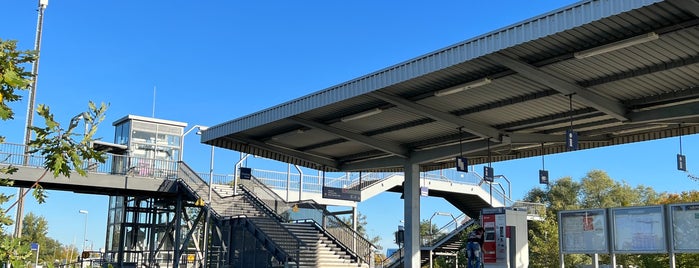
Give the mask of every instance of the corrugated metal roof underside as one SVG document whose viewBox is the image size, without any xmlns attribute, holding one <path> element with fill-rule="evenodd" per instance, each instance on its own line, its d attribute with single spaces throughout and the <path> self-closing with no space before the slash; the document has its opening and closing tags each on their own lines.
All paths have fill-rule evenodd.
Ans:
<svg viewBox="0 0 699 268">
<path fill-rule="evenodd" d="M 493 150 L 498 152 L 494 160 L 499 161 L 540 155 L 542 143 L 546 154 L 566 151 L 562 134 L 572 126 L 579 133 L 582 149 L 674 136 L 698 133 L 694 123 L 699 123 L 699 22 L 696 15 L 669 2 L 641 1 L 587 1 L 464 42 L 284 104 L 215 126 L 204 132 L 202 142 L 313 168 L 333 170 L 400 170 L 406 158 L 419 159 L 423 169 L 450 168 L 458 147 L 466 148 L 470 161 L 479 162 L 486 153 L 484 138 L 491 137 Z M 586 58 L 575 58 L 573 53 L 650 33 L 658 33 L 658 39 Z M 435 92 L 460 86 L 485 78 L 491 79 L 491 83 L 445 96 L 435 96 Z M 367 111 L 374 111 L 373 115 L 348 121 L 343 119 Z"/>
</svg>

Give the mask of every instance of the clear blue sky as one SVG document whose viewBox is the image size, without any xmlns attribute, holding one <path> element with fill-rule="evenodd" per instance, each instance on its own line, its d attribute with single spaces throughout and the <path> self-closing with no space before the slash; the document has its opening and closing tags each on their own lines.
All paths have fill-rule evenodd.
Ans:
<svg viewBox="0 0 699 268">
<path fill-rule="evenodd" d="M 480 1 L 451 0 L 447 1 L 304 1 L 303 5 L 289 1 L 70 1 L 51 0 L 45 14 L 37 102 L 49 105 L 62 123 L 85 109 L 89 100 L 110 103 L 110 109 L 98 135 L 111 142 L 113 138 L 112 122 L 128 114 L 148 116 L 201 125 L 212 125 L 243 116 L 334 85 L 570 4 L 576 1 L 538 1 L 534 0 Z M 697 189 L 697 184 L 675 169 L 675 154 L 679 152 L 678 138 L 546 156 L 546 167 L 554 179 L 568 176 L 577 180 L 593 169 L 605 170 L 614 179 L 653 187 L 658 191 L 676 192 Z M 87 240 L 93 240 L 96 248 L 104 246 L 108 197 L 51 191 L 47 204 L 38 205 L 30 198 L 25 210 L 44 216 L 50 223 L 49 235 L 67 245 L 74 241 L 81 248 L 85 217 L 78 210 L 89 210 Z M 367 216 L 369 234 L 381 236 L 384 248 L 394 247 L 392 235 L 402 217 L 402 201 L 397 194 L 386 193 L 359 205 L 360 211 Z M 29 49 L 33 47 L 37 18 L 36 1 L 4 1 L 2 8 L 4 25 L 0 31 L 0 38 L 18 40 L 20 48 Z M 539 157 L 492 164 L 496 173 L 506 175 L 513 183 L 513 198 L 518 199 L 537 185 L 537 171 L 542 167 Z M 208 171 L 209 148 L 199 143 L 198 136 L 188 135 L 185 144 L 185 160 L 197 170 Z M 26 101 L 11 106 L 16 110 L 16 121 L 0 122 L 0 132 L 10 143 L 21 143 L 26 110 Z M 238 158 L 238 152 L 216 149 L 215 173 L 231 173 Z M 422 198 L 421 218 L 427 219 L 436 211 L 458 212 L 444 201 L 432 198 Z M 699 166 L 699 155 L 695 154 L 699 138 L 691 135 L 682 140 L 690 171 Z M 255 160 L 250 166 L 264 169 L 269 164 Z M 433 222 L 441 226 L 447 222 L 447 217 L 435 217 Z M 16 193 L 16 188 L 3 188 L 1 192 Z"/>
</svg>

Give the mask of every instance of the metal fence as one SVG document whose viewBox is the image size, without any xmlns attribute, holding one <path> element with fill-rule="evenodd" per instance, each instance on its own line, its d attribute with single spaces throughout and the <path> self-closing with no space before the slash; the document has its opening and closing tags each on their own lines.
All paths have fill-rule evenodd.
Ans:
<svg viewBox="0 0 699 268">
<path fill-rule="evenodd" d="M 88 172 L 95 173 L 118 175 L 125 175 L 165 179 L 177 179 L 178 162 L 174 160 L 163 160 L 144 157 L 139 157 L 119 155 L 105 153 L 105 162 L 90 161 L 83 163 L 82 168 Z M 0 164 L 35 167 L 43 168 L 45 165 L 45 157 L 38 153 L 29 154 L 25 156 L 26 146 L 21 144 L 0 143 Z"/>
</svg>

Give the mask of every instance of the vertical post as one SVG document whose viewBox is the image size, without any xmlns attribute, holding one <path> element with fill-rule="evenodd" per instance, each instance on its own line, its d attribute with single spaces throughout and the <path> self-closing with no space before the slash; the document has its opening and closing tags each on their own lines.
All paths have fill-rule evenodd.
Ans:
<svg viewBox="0 0 699 268">
<path fill-rule="evenodd" d="M 209 241 L 209 231 L 210 227 L 209 224 L 211 213 L 212 191 L 213 178 L 214 168 L 214 147 L 215 146 L 211 145 L 210 160 L 210 166 L 208 188 L 208 194 L 207 205 L 206 218 L 204 224 L 204 231 L 203 244 L 204 250 L 203 263 L 202 267 L 208 267 L 208 262 L 209 244 L 208 239 Z"/>
<path fill-rule="evenodd" d="M 299 173 L 299 188 L 298 201 L 300 202 L 302 198 L 303 184 L 303 173 L 301 169 L 300 169 L 298 165 L 294 165 L 294 166 L 297 170 Z"/>
<path fill-rule="evenodd" d="M 34 51 L 36 51 L 36 58 L 33 63 L 31 72 L 33 77 L 30 89 L 28 95 L 28 102 L 24 136 L 24 156 L 23 163 L 25 166 L 29 164 L 29 150 L 28 143 L 30 142 L 32 134 L 29 129 L 33 124 L 33 115 L 35 103 L 38 78 L 38 73 L 43 22 L 44 12 L 48 4 L 48 0 L 39 0 L 38 7 L 37 29 L 36 31 Z M 22 236 L 23 221 L 24 196 L 27 189 L 21 187 L 18 191 L 18 197 L 15 219 L 14 237 L 19 238 Z"/>
<path fill-rule="evenodd" d="M 357 237 L 357 229 L 358 223 L 357 225 L 358 216 L 356 204 L 355 202 L 355 207 L 352 207 L 352 228 L 354 232 L 353 233 L 353 242 L 352 249 L 356 251 L 356 242 L 358 238 Z"/>
<path fill-rule="evenodd" d="M 127 207 L 127 203 L 128 201 L 127 196 L 123 196 L 122 198 L 121 221 L 120 226 L 119 241 L 120 239 L 118 250 L 118 261 L 119 267 L 123 267 L 124 263 L 125 251 L 124 252 L 126 237 L 126 223 Z"/>
<path fill-rule="evenodd" d="M 86 238 L 87 231 L 88 215 L 88 211 L 86 210 L 79 210 L 80 215 L 81 214 L 85 214 L 84 233 L 83 243 L 81 255 L 81 262 L 80 266 L 83 267 L 85 261 L 83 256 L 83 252 L 85 252 L 86 248 L 87 236 Z"/>
<path fill-rule="evenodd" d="M 286 197 L 285 201 L 288 202 L 289 202 L 290 188 L 291 170 L 291 164 L 288 164 L 287 169 L 287 174 L 286 191 Z"/>
<path fill-rule="evenodd" d="M 180 245 L 181 241 L 181 214 L 183 213 L 182 204 L 182 199 L 180 195 L 178 195 L 176 204 L 175 221 L 175 234 L 174 253 L 173 268 L 178 268 L 181 257 L 181 249 Z"/>
<path fill-rule="evenodd" d="M 35 267 L 38 267 L 38 263 L 40 248 L 40 244 L 37 243 L 36 256 L 35 263 Z"/>
<path fill-rule="evenodd" d="M 405 177 L 404 184 L 404 208 L 405 230 L 405 259 L 405 267 L 410 268 L 420 268 L 420 253 L 419 230 L 420 218 L 419 172 L 419 165 L 411 162 L 406 162 L 404 166 Z"/>
<path fill-rule="evenodd" d="M 599 268 L 599 254 L 595 253 L 593 256 L 593 267 L 595 268 Z"/>
<path fill-rule="evenodd" d="M 433 265 L 433 254 L 432 250 L 429 250 L 429 267 L 431 268 L 435 267 Z"/>
</svg>

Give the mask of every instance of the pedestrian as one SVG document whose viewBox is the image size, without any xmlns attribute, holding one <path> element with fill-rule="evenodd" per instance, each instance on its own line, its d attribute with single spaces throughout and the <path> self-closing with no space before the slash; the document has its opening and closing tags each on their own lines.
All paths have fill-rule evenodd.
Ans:
<svg viewBox="0 0 699 268">
<path fill-rule="evenodd" d="M 481 268 L 481 251 L 484 241 L 484 228 L 480 227 L 469 233 L 466 244 L 467 254 L 468 258 L 467 267 L 470 268 Z"/>
</svg>

